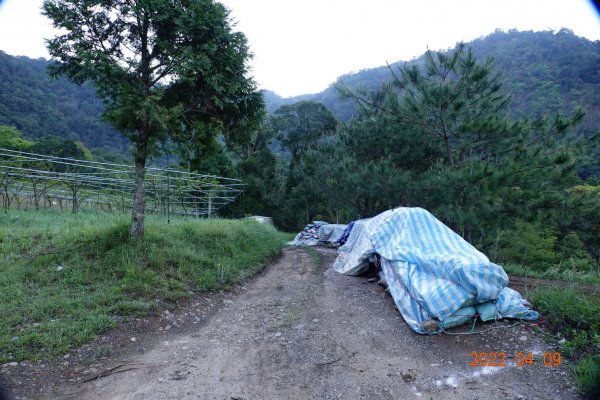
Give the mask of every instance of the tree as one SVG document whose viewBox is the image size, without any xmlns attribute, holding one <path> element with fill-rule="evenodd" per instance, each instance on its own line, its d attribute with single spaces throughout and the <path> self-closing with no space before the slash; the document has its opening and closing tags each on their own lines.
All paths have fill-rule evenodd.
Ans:
<svg viewBox="0 0 600 400">
<path fill-rule="evenodd" d="M 30 147 L 32 143 L 22 138 L 22 133 L 15 128 L 8 126 L 4 125 L 0 125 L 0 148 L 3 148 L 13 150 L 25 150 Z"/>
<path fill-rule="evenodd" d="M 158 152 L 159 144 L 169 140 L 180 143 L 210 142 L 214 136 L 220 133 L 226 137 L 234 134 L 245 126 L 257 122 L 254 116 L 263 111 L 262 98 L 252 79 L 247 77 L 247 61 L 250 56 L 245 36 L 239 32 L 233 32 L 228 12 L 224 6 L 211 0 L 44 0 L 43 13 L 52 20 L 55 26 L 66 32 L 48 41 L 49 53 L 56 61 L 49 70 L 53 76 L 63 75 L 78 84 L 90 81 L 107 106 L 104 115 L 115 128 L 125 134 L 134 144 L 135 185 L 133 199 L 131 234 L 139 239 L 143 236 L 145 208 L 145 168 L 148 157 Z"/>
<path fill-rule="evenodd" d="M 578 110 L 569 118 L 559 116 L 529 120 L 513 120 L 509 113 L 509 97 L 503 93 L 501 78 L 490 58 L 480 63 L 468 48 L 460 45 L 449 54 L 427 52 L 423 66 L 405 66 L 396 71 L 392 70 L 392 82 L 376 92 L 354 92 L 341 86 L 342 94 L 356 100 L 361 107 L 361 119 L 349 125 L 345 140 L 346 152 L 357 158 L 361 169 L 370 168 L 375 177 L 400 177 L 399 185 L 389 193 L 381 189 L 366 191 L 360 200 L 369 200 L 369 207 L 382 207 L 374 201 L 386 199 L 388 203 L 417 205 L 430 209 L 471 242 L 475 233 L 484 240 L 485 232 L 515 219 L 534 220 L 543 212 L 560 207 L 565 190 L 577 182 L 576 167 L 582 144 L 590 144 L 586 140 L 570 133 L 569 129 L 582 120 L 584 114 Z"/>
<path fill-rule="evenodd" d="M 284 148 L 289 149 L 294 160 L 300 159 L 303 152 L 315 144 L 318 140 L 335 132 L 337 125 L 337 121 L 329 109 L 321 103 L 310 101 L 301 101 L 296 103 L 279 107 L 274 113 L 272 119 L 272 124 L 275 130 L 278 132 Z"/>
<path fill-rule="evenodd" d="M 81 142 L 77 141 L 66 140 L 57 136 L 49 135 L 33 143 L 30 148 L 31 152 L 46 155 L 64 158 L 73 158 L 83 160 L 92 160 L 93 157 L 89 149 L 86 148 Z"/>
</svg>

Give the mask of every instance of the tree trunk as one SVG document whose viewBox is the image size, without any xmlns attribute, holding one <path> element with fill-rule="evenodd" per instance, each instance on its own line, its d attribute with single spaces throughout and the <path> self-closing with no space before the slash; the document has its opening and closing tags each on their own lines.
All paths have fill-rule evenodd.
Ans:
<svg viewBox="0 0 600 400">
<path fill-rule="evenodd" d="M 144 233 L 145 205 L 145 178 L 148 137 L 145 132 L 140 132 L 140 135 L 138 139 L 135 160 L 135 180 L 133 196 L 132 215 L 132 220 L 130 232 L 131 235 L 138 240 L 142 238 Z"/>
<path fill-rule="evenodd" d="M 453 157 L 452 154 L 452 150 L 448 136 L 444 136 L 444 140 L 447 153 L 447 155 L 449 166 L 453 167 L 454 165 Z"/>
</svg>

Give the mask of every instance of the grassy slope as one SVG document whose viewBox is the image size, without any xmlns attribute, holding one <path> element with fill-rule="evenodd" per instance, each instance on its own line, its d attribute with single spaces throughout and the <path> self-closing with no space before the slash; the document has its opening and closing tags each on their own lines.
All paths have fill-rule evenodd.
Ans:
<svg viewBox="0 0 600 400">
<path fill-rule="evenodd" d="M 550 330 L 554 333 L 556 338 L 562 338 L 560 342 L 562 356 L 569 362 L 577 385 L 582 392 L 591 397 L 600 394 L 600 298 L 596 292 L 584 291 L 574 285 L 566 288 L 556 287 L 543 287 L 532 290 L 527 294 L 528 298 L 542 314 L 543 318 L 547 320 Z"/>
<path fill-rule="evenodd" d="M 55 356 L 89 340 L 98 333 L 129 317 L 151 313 L 163 305 L 188 297 L 198 291 L 220 289 L 239 282 L 261 270 L 270 258 L 279 253 L 288 236 L 269 226 L 250 221 L 179 219 L 171 219 L 170 225 L 163 217 L 148 216 L 145 239 L 140 244 L 130 240 L 128 233 L 128 216 L 96 213 L 62 214 L 46 211 L 12 212 L 0 214 L 0 362 Z"/>
</svg>

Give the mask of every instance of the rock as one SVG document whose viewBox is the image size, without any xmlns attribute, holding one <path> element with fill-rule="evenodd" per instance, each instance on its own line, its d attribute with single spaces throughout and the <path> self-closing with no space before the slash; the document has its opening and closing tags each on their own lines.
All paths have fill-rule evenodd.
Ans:
<svg viewBox="0 0 600 400">
<path fill-rule="evenodd" d="M 17 366 L 20 364 L 17 362 L 11 362 L 7 364 L 10 366 Z"/>
<path fill-rule="evenodd" d="M 135 337 L 131 337 L 130 339 L 133 343 L 134 341 L 135 343 L 136 339 Z"/>
<path fill-rule="evenodd" d="M 520 342 L 521 341 L 525 341 L 527 340 L 527 336 L 523 335 L 519 337 Z"/>
<path fill-rule="evenodd" d="M 402 377 L 405 382 L 412 382 L 416 380 L 416 377 L 412 374 L 409 372 L 402 374 Z"/>
<path fill-rule="evenodd" d="M 432 319 L 421 322 L 420 324 L 426 331 L 430 333 L 436 331 L 438 328 L 438 324 L 436 320 L 435 320 Z"/>
</svg>

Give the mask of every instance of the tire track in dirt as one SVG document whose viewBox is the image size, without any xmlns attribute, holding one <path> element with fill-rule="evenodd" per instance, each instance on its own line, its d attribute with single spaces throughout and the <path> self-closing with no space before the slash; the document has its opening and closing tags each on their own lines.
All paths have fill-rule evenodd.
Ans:
<svg viewBox="0 0 600 400">
<path fill-rule="evenodd" d="M 89 382 L 60 388 L 46 398 L 79 399 L 204 399 L 210 400 L 333 399 L 383 399 L 426 398 L 471 399 L 579 398 L 573 389 L 565 367 L 544 367 L 540 361 L 532 367 L 469 367 L 472 351 L 505 351 L 509 361 L 518 351 L 533 352 L 555 351 L 523 323 L 501 322 L 483 325 L 483 329 L 493 328 L 487 334 L 422 336 L 412 333 L 391 301 L 377 285 L 368 283 L 366 278 L 338 275 L 331 267 L 336 251 L 329 249 L 318 249 L 323 255 L 323 271 L 314 268 L 312 258 L 301 249 L 287 248 L 280 259 L 238 293 L 225 298 L 221 309 L 192 334 L 173 334 L 143 354 L 121 354 L 114 366 L 128 359 L 129 370 Z M 467 327 L 452 332 L 464 333 Z"/>
</svg>

